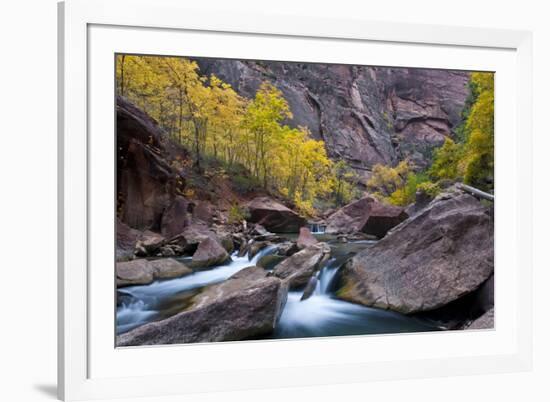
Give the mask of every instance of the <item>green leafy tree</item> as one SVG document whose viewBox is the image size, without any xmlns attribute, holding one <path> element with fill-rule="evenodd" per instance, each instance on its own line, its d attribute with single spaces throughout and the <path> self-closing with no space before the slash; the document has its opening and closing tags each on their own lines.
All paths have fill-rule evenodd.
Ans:
<svg viewBox="0 0 550 402">
<path fill-rule="evenodd" d="M 459 144 L 455 143 L 452 139 L 446 138 L 443 145 L 439 148 L 435 150 L 433 162 L 428 171 L 429 175 L 436 180 L 443 179 L 456 179 L 459 175 L 460 166 L 459 166 L 461 159 L 463 156 L 463 147 Z"/>
</svg>

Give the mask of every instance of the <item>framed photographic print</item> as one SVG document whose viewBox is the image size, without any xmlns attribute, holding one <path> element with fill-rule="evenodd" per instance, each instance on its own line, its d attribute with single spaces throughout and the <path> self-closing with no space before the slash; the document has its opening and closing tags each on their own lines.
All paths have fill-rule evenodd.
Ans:
<svg viewBox="0 0 550 402">
<path fill-rule="evenodd" d="M 531 329 L 530 306 L 531 256 L 530 158 L 531 34 L 526 32 L 268 15 L 217 15 L 201 9 L 190 10 L 174 0 L 148 2 L 71 0 L 59 5 L 60 74 L 59 391 L 62 399 L 155 396 L 183 393 L 524 370 L 531 366 Z"/>
</svg>

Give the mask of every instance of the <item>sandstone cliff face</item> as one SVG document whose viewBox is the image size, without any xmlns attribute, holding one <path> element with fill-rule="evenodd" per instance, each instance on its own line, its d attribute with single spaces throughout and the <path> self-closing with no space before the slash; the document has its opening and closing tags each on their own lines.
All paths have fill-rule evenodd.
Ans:
<svg viewBox="0 0 550 402">
<path fill-rule="evenodd" d="M 173 144 L 166 142 L 166 136 L 156 122 L 145 113 L 123 98 L 117 97 L 117 201 L 118 215 L 122 221 L 130 226 L 142 230 L 149 229 L 160 232 L 161 221 L 164 211 L 172 202 L 175 196 L 177 188 L 184 185 L 185 179 L 170 164 L 171 154 L 176 153 L 185 154 L 182 149 L 175 150 Z"/>
<path fill-rule="evenodd" d="M 269 80 L 281 90 L 289 103 L 294 117 L 288 124 L 295 126 L 307 126 L 315 138 L 324 140 L 329 156 L 335 159 L 344 159 L 367 179 L 373 164 L 393 164 L 409 156 L 419 167 L 425 167 L 430 150 L 435 146 L 439 146 L 460 122 L 460 116 L 468 91 L 469 73 L 456 71 L 315 64 L 277 62 L 199 59 L 198 63 L 203 75 L 215 74 L 230 84 L 242 95 L 252 98 L 262 81 Z"/>
</svg>

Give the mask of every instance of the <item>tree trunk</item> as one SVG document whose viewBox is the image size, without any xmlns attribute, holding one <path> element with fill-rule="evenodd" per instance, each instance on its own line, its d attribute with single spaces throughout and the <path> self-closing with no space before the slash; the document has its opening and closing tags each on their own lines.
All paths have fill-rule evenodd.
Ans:
<svg viewBox="0 0 550 402">
<path fill-rule="evenodd" d="M 122 96 L 126 95 L 124 93 L 125 88 L 124 87 L 124 71 L 125 55 L 122 55 L 121 60 L 120 66 L 121 70 L 120 91 L 121 96 Z"/>
<path fill-rule="evenodd" d="M 199 125 L 196 121 L 194 124 L 195 144 L 195 167 L 196 171 L 200 173 L 201 172 L 200 157 L 200 129 Z"/>
<path fill-rule="evenodd" d="M 494 195 L 490 194 L 478 189 L 468 185 L 462 183 L 458 183 L 457 186 L 460 189 L 465 192 L 480 198 L 494 202 Z"/>
</svg>

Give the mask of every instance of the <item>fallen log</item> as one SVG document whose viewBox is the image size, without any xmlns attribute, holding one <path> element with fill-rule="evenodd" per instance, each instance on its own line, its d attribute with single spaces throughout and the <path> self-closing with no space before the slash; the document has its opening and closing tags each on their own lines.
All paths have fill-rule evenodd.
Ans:
<svg viewBox="0 0 550 402">
<path fill-rule="evenodd" d="M 494 195 L 483 191 L 468 185 L 462 183 L 458 183 L 457 187 L 461 190 L 465 192 L 480 198 L 494 202 Z"/>
</svg>

